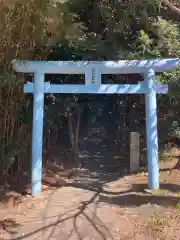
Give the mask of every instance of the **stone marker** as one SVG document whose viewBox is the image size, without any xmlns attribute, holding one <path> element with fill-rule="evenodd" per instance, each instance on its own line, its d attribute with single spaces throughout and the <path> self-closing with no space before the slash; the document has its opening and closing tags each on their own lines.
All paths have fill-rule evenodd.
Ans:
<svg viewBox="0 0 180 240">
<path fill-rule="evenodd" d="M 140 149 L 139 145 L 140 141 L 140 134 L 137 132 L 131 132 L 130 137 L 130 172 L 133 173 L 138 172 L 140 169 Z"/>
</svg>

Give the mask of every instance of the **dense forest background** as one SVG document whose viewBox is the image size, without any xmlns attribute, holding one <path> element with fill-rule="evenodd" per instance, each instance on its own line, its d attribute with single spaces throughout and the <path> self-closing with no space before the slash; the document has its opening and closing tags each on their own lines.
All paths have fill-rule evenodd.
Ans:
<svg viewBox="0 0 180 240">
<path fill-rule="evenodd" d="M 23 93 L 23 84 L 28 81 L 32 81 L 32 75 L 24 75 L 15 73 L 12 69 L 12 59 L 35 60 L 100 60 L 169 58 L 180 57 L 180 6 L 179 1 L 153 0 L 122 0 L 116 1 L 100 0 L 7 0 L 0 2 L 0 125 L 0 172 L 3 184 L 9 182 L 12 177 L 17 179 L 23 175 L 18 173 L 30 172 L 31 154 L 32 120 L 32 96 Z M 116 149 L 124 160 L 128 156 L 130 132 L 135 131 L 140 133 L 141 141 L 142 164 L 146 164 L 144 95 L 114 95 L 108 96 L 84 95 L 50 94 L 45 96 L 44 139 L 44 165 L 48 155 L 54 147 L 58 151 L 63 148 L 64 157 L 69 155 L 72 162 L 79 163 L 80 142 L 95 135 L 107 140 L 107 147 L 110 151 L 111 146 L 116 145 Z M 173 72 L 159 74 L 156 82 L 169 83 L 169 95 L 158 96 L 158 127 L 160 146 L 160 156 L 168 143 L 180 144 L 180 68 Z M 137 75 L 104 75 L 102 81 L 108 83 L 136 83 L 142 77 Z M 55 83 L 79 83 L 84 82 L 84 76 L 64 75 L 47 75 L 46 80 Z"/>
</svg>

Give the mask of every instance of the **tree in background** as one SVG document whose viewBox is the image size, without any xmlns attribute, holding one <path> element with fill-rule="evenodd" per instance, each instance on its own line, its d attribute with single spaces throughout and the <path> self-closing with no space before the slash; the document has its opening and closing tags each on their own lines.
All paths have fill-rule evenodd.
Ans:
<svg viewBox="0 0 180 240">
<path fill-rule="evenodd" d="M 23 95 L 22 87 L 25 79 L 32 80 L 32 75 L 26 76 L 14 73 L 11 64 L 12 59 L 45 60 L 105 60 L 159 58 L 166 57 L 180 57 L 180 47 L 179 38 L 180 34 L 179 21 L 180 17 L 178 1 L 155 0 L 151 1 L 141 0 L 133 1 L 129 0 L 125 1 L 91 0 L 87 1 L 83 0 L 29 0 L 9 0 L 1 1 L 0 10 L 0 84 L 0 106 L 1 110 L 0 121 L 0 141 L 1 149 L 0 156 L 2 172 L 5 177 L 16 161 L 18 169 L 27 169 L 31 139 L 32 97 Z M 57 96 L 53 95 L 46 96 L 45 103 L 45 132 L 44 143 L 51 145 L 54 138 L 58 138 L 56 134 L 60 129 L 70 131 L 71 144 L 76 160 L 78 159 L 78 140 L 80 119 L 84 112 L 86 104 L 92 115 L 93 109 L 97 109 L 96 101 L 97 97 L 87 96 Z M 165 140 L 179 136 L 180 125 L 179 120 L 179 71 L 169 73 L 164 73 L 158 76 L 158 81 L 170 83 L 171 88 L 170 95 L 160 98 L 160 114 L 161 128 L 168 129 L 160 140 Z M 112 114 L 118 125 L 123 124 L 132 129 L 142 124 L 143 114 L 131 126 L 128 120 L 128 108 L 132 108 L 133 112 L 143 112 L 144 98 L 135 96 L 119 96 L 113 98 L 111 106 L 116 106 Z M 109 77 L 114 82 L 132 81 L 133 76 L 119 76 L 115 78 Z M 75 76 L 64 76 L 61 80 L 67 83 L 72 81 Z M 56 82 L 61 79 L 50 75 L 46 77 L 52 82 Z M 99 115 L 107 109 L 105 105 L 101 104 L 98 110 Z M 116 109 L 120 106 L 121 117 Z M 76 77 L 77 82 L 83 80 Z M 123 121 L 119 120 L 123 115 Z"/>
</svg>

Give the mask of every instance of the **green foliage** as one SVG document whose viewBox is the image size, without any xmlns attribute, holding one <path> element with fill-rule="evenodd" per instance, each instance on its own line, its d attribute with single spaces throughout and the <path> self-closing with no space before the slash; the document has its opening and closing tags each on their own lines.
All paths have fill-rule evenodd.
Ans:
<svg viewBox="0 0 180 240">
<path fill-rule="evenodd" d="M 4 88 L 8 86 L 9 85 L 14 84 L 15 86 L 17 78 L 16 77 L 14 74 L 10 73 L 6 72 L 8 73 L 2 73 L 0 76 L 0 88 Z"/>
<path fill-rule="evenodd" d="M 179 22 L 172 17 L 169 13 L 170 10 L 165 8 L 159 0 L 147 1 L 148 0 L 127 1 L 91 0 L 87 1 L 83 0 L 62 0 L 40 1 L 16 0 L 14 1 L 6 1 L 1 5 L 0 12 L 0 29 L 1 33 L 0 40 L 0 97 L 1 105 L 0 128 L 1 159 L 5 159 L 8 155 L 12 160 L 14 152 L 20 156 L 24 156 L 22 148 L 29 149 L 29 134 L 31 131 L 32 109 L 32 97 L 23 95 L 22 86 L 26 77 L 12 72 L 12 59 L 29 60 L 86 60 L 90 59 L 97 60 L 136 59 L 146 59 L 159 58 L 180 57 L 180 33 Z M 45 97 L 45 138 L 49 137 L 49 132 L 65 129 L 68 126 L 67 119 L 70 113 L 76 118 L 75 106 L 79 107 L 82 113 L 86 112 L 87 118 L 96 120 L 106 112 L 113 112 L 114 125 L 119 124 L 123 114 L 126 114 L 126 107 L 128 106 L 138 113 L 143 111 L 144 101 L 141 97 L 131 97 L 118 96 L 107 101 L 107 97 L 103 95 L 102 100 L 96 96 L 73 96 L 65 95 L 61 96 L 53 94 Z M 168 83 L 170 87 L 170 95 L 161 97 L 160 104 L 165 104 L 169 109 L 179 102 L 180 84 L 180 66 L 176 71 L 161 74 L 157 76 L 157 81 L 163 83 Z M 180 128 L 179 120 L 174 117 L 167 121 L 167 137 L 179 136 Z M 48 75 L 46 80 L 54 82 L 70 83 L 75 80 L 79 83 L 83 78 L 75 76 L 56 76 Z M 141 130 L 143 135 L 144 129 L 143 121 L 144 117 L 142 113 L 141 116 L 135 120 L 133 124 L 129 124 L 132 120 L 121 122 L 124 127 L 135 128 L 142 126 Z M 21 142 L 15 140 L 16 138 L 24 140 Z M 116 81 L 111 76 L 112 82 Z M 24 139 L 26 135 L 28 140 Z"/>
<path fill-rule="evenodd" d="M 173 121 L 171 128 L 169 130 L 169 137 L 172 138 L 170 137 L 175 138 L 173 137 L 178 138 L 180 139 L 180 122 L 178 121 Z"/>
</svg>

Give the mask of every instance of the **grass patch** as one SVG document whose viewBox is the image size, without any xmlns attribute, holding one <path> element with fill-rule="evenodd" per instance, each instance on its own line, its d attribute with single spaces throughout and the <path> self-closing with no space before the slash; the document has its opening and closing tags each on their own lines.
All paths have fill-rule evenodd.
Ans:
<svg viewBox="0 0 180 240">
<path fill-rule="evenodd" d="M 171 226 L 171 224 L 168 216 L 161 216 L 157 214 L 155 214 L 147 223 L 147 229 L 150 236 L 154 239 L 162 240 L 167 239 L 168 233 L 168 231 Z"/>
<path fill-rule="evenodd" d="M 166 189 L 160 188 L 162 189 L 158 189 L 151 192 L 153 194 L 151 195 L 158 196 L 173 196 L 174 194 L 170 191 Z"/>
<path fill-rule="evenodd" d="M 177 211 L 180 213 L 180 199 L 176 206 Z"/>
</svg>

